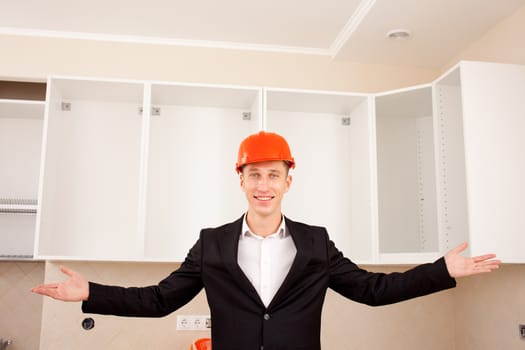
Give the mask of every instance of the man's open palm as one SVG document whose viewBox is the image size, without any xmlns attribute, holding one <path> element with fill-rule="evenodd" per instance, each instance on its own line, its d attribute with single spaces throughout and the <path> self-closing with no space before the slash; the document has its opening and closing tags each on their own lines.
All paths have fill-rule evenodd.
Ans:
<svg viewBox="0 0 525 350">
<path fill-rule="evenodd" d="M 83 301 L 88 299 L 89 293 L 89 285 L 87 280 L 80 274 L 63 266 L 60 266 L 60 270 L 69 277 L 66 281 L 59 283 L 42 284 L 32 288 L 31 292 L 51 297 L 58 300 L 65 301 Z"/>
</svg>

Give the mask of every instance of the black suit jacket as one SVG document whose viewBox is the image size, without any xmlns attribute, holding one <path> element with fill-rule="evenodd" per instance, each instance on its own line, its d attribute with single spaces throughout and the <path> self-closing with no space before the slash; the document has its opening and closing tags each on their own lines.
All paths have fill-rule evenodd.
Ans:
<svg viewBox="0 0 525 350">
<path fill-rule="evenodd" d="M 242 218 L 234 222 L 217 228 L 201 230 L 199 239 L 189 252 L 181 267 L 155 286 L 126 288 L 102 285 L 90 282 L 89 300 L 82 304 L 83 312 L 138 317 L 159 317 L 169 314 L 184 305 L 205 288 L 212 319 L 212 345 L 214 350 L 280 350 L 297 349 L 320 350 L 321 311 L 327 287 L 352 300 L 374 306 L 389 304 L 428 294 L 455 286 L 455 280 L 449 276 L 443 257 L 432 264 L 424 264 L 402 273 L 385 274 L 368 272 L 358 267 L 338 251 L 324 228 L 306 225 L 286 219 L 287 228 L 297 248 L 297 254 L 290 270 L 282 285 L 268 307 L 264 306 L 258 294 L 237 263 L 238 240 L 242 230 Z"/>
</svg>

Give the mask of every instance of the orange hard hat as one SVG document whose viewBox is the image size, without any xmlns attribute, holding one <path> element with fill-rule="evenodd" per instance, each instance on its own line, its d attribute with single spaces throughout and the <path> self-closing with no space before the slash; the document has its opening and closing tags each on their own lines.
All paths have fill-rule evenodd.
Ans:
<svg viewBox="0 0 525 350">
<path fill-rule="evenodd" d="M 283 137 L 275 133 L 269 132 L 261 131 L 249 136 L 241 142 L 238 153 L 238 159 L 236 165 L 236 170 L 239 174 L 243 166 L 247 164 L 265 161 L 280 160 L 287 162 L 290 168 L 295 168 L 295 162 L 287 142 Z"/>
<path fill-rule="evenodd" d="M 202 338 L 195 340 L 191 346 L 190 345 L 190 350 L 211 350 L 212 348 L 211 338 Z"/>
</svg>

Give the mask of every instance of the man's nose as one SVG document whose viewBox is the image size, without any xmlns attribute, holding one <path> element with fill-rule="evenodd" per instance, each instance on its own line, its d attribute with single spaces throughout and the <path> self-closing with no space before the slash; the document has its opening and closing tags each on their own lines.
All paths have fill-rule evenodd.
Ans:
<svg viewBox="0 0 525 350">
<path fill-rule="evenodd" d="M 261 176 L 258 181 L 258 187 L 261 188 L 267 188 L 269 183 L 269 178 L 265 176 Z"/>
</svg>

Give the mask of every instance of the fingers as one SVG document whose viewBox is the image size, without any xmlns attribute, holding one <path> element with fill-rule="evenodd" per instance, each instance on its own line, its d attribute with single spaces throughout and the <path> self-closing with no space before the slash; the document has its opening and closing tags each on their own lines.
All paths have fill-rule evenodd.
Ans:
<svg viewBox="0 0 525 350">
<path fill-rule="evenodd" d="M 38 285 L 32 288 L 31 291 L 35 292 L 47 290 L 51 289 L 55 289 L 58 288 L 58 284 L 57 283 L 54 283 L 50 284 L 44 284 Z"/>
<path fill-rule="evenodd" d="M 452 252 L 456 254 L 460 254 L 462 252 L 468 247 L 468 243 L 466 242 L 464 242 L 462 243 L 456 247 L 452 249 Z"/>
<path fill-rule="evenodd" d="M 472 258 L 474 262 L 482 262 L 491 259 L 495 258 L 497 256 L 494 254 L 484 254 L 486 255 L 477 256 Z"/>
<path fill-rule="evenodd" d="M 499 260 L 486 260 L 494 257 L 493 253 L 487 255 L 474 258 L 473 258 L 474 264 L 474 265 L 473 269 L 475 273 L 487 273 L 499 268 L 501 261 Z M 476 261 L 474 259 L 478 259 L 480 260 Z"/>
<path fill-rule="evenodd" d="M 492 260 L 490 261 L 484 262 L 482 266 L 486 268 L 493 269 L 499 268 L 501 261 L 497 260 Z"/>
<path fill-rule="evenodd" d="M 38 294 L 51 297 L 53 298 L 57 298 L 58 296 L 58 284 L 43 284 L 45 285 L 40 285 L 35 287 L 31 289 L 32 292 Z"/>
<path fill-rule="evenodd" d="M 480 267 L 479 266 L 476 270 L 476 273 L 486 273 L 491 272 L 494 270 L 499 268 L 499 265 L 495 264 L 496 265 L 487 265 Z"/>
<path fill-rule="evenodd" d="M 70 277 L 72 277 L 75 272 L 74 271 L 70 269 L 65 266 L 61 265 L 60 267 L 60 271 Z"/>
</svg>

